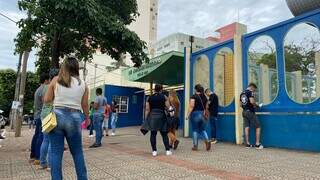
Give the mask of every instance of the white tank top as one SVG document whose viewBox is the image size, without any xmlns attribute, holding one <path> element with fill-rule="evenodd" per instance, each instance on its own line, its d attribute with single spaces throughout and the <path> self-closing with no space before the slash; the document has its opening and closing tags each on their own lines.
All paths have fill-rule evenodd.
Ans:
<svg viewBox="0 0 320 180">
<path fill-rule="evenodd" d="M 54 104 L 53 102 L 54 107 L 65 107 L 80 110 L 82 109 L 81 104 L 82 98 L 85 92 L 85 84 L 83 80 L 80 80 L 81 82 L 80 86 L 77 78 L 72 77 L 71 82 L 71 84 L 69 88 L 60 85 L 57 81 L 54 94 Z"/>
</svg>

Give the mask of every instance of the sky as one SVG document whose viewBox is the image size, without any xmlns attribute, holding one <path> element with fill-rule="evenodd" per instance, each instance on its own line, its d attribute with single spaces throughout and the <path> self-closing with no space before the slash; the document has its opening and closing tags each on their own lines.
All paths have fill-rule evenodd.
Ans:
<svg viewBox="0 0 320 180">
<path fill-rule="evenodd" d="M 158 35 L 158 39 L 159 39 L 176 32 L 180 32 L 201 37 L 206 37 L 210 35 L 214 35 L 214 30 L 218 28 L 236 21 L 246 24 L 248 27 L 248 31 L 251 32 L 285 20 L 292 17 L 292 16 L 284 0 L 218 0 L 159 0 Z M 14 50 L 14 42 L 13 40 L 19 31 L 18 27 L 12 22 L 0 16 L 0 69 L 9 68 L 16 69 L 18 61 L 18 56 L 13 54 Z M 0 0 L 0 12 L 17 21 L 25 16 L 24 12 L 20 12 L 17 6 L 17 0 Z M 36 58 L 34 51 L 30 56 L 28 64 L 28 70 L 34 71 L 35 67 L 34 62 Z"/>
</svg>

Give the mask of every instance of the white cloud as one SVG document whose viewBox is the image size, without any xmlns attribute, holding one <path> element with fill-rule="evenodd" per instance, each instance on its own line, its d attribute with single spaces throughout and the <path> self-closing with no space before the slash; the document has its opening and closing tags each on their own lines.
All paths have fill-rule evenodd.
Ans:
<svg viewBox="0 0 320 180">
<path fill-rule="evenodd" d="M 159 0 L 159 8 L 158 31 L 158 39 L 162 38 L 175 32 L 182 32 L 203 37 L 214 34 L 214 30 L 238 20 L 238 17 L 241 23 L 248 25 L 248 30 L 251 32 L 287 19 L 292 16 L 284 0 L 267 0 L 263 1 L 249 0 L 230 0 L 226 1 L 216 0 L 174 0 L 176 1 L 168 0 Z"/>
</svg>

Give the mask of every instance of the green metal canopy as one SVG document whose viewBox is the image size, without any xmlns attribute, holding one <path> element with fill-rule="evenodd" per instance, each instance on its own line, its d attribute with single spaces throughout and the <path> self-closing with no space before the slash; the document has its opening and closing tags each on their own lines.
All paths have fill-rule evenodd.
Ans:
<svg viewBox="0 0 320 180">
<path fill-rule="evenodd" d="M 172 51 L 151 59 L 149 63 L 145 64 L 138 68 L 133 68 L 135 67 L 124 69 L 122 72 L 122 76 L 123 76 L 130 81 L 150 83 L 151 82 L 166 85 L 176 85 L 183 84 L 184 78 L 184 58 L 183 53 L 174 51 Z"/>
</svg>

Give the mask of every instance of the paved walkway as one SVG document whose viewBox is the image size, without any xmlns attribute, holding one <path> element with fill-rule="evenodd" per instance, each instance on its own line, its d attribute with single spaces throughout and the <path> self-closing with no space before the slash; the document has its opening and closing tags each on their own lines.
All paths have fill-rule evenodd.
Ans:
<svg viewBox="0 0 320 180">
<path fill-rule="evenodd" d="M 219 143 L 214 146 L 212 151 L 208 152 L 204 151 L 202 146 L 198 152 L 191 152 L 192 139 L 187 139 L 181 138 L 181 143 L 178 150 L 174 151 L 173 156 L 165 156 L 162 143 L 159 134 L 158 147 L 160 155 L 155 158 L 151 156 L 148 137 L 143 136 L 139 133 L 138 128 L 120 128 L 116 137 L 104 137 L 103 142 L 103 147 L 96 149 L 87 149 L 93 140 L 87 137 L 88 132 L 84 132 L 84 142 L 85 156 L 90 180 L 91 179 L 148 179 L 152 180 L 163 179 L 167 180 L 174 179 L 233 179 L 237 180 L 248 179 L 309 179 L 320 179 L 320 154 L 314 153 L 299 152 L 268 148 L 263 150 L 247 149 L 243 147 L 225 143 Z M 0 180 L 37 179 L 50 179 L 49 173 L 42 170 L 37 170 L 37 167 L 28 163 L 29 154 L 28 150 L 33 132 L 24 128 L 22 137 L 18 138 L 14 138 L 12 133 L 7 134 L 8 138 L 0 143 L 3 147 L 0 150 Z M 67 151 L 64 156 L 64 179 L 76 179 L 75 175 L 73 162 L 69 152 Z"/>
</svg>

